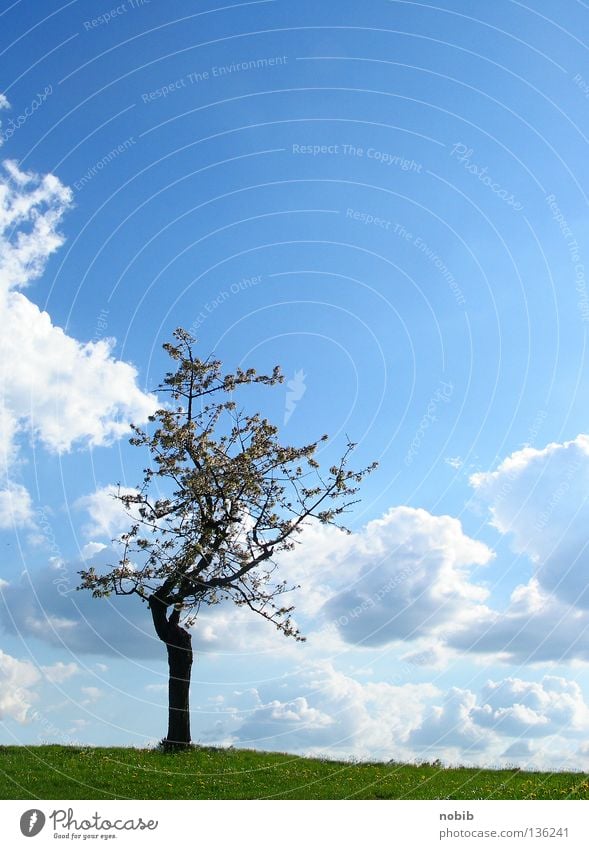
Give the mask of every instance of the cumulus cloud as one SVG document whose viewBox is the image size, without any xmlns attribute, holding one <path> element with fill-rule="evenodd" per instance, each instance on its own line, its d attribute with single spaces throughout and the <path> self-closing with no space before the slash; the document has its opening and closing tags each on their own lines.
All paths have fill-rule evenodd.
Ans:
<svg viewBox="0 0 589 849">
<path fill-rule="evenodd" d="M 82 701 L 82 705 L 94 704 L 102 698 L 104 694 L 104 691 L 94 686 L 86 686 L 81 688 L 81 692 L 85 697 L 84 701 Z"/>
<path fill-rule="evenodd" d="M 200 737 L 206 741 L 318 756 L 410 761 L 439 759 L 445 762 L 498 765 L 508 763 L 549 768 L 571 758 L 580 738 L 589 728 L 589 708 L 577 683 L 560 677 L 546 675 L 541 681 L 528 681 L 515 677 L 488 681 L 478 693 L 454 686 L 445 692 L 430 683 L 394 685 L 388 682 L 362 682 L 336 669 L 331 662 L 321 661 L 257 687 L 210 699 L 205 713 L 216 712 L 218 718 Z"/>
<path fill-rule="evenodd" d="M 528 763 L 533 754 L 533 750 L 528 740 L 519 740 L 507 746 L 509 747 L 502 753 L 502 759 L 508 761 Z"/>
<path fill-rule="evenodd" d="M 19 579 L 3 582 L 0 588 L 0 623 L 6 633 L 22 636 L 26 640 L 33 638 L 75 654 L 107 655 L 124 658 L 146 658 L 165 659 L 165 648 L 155 633 L 148 606 L 135 597 L 130 598 L 113 595 L 108 598 L 94 599 L 89 591 L 75 591 L 80 581 L 78 571 L 88 564 L 53 559 L 49 565 L 34 571 L 25 571 Z M 245 609 L 237 609 L 230 603 L 202 609 L 192 630 L 194 651 L 200 654 L 252 655 L 269 652 L 286 654 L 296 649 L 297 644 L 287 639 L 260 617 Z M 112 548 L 104 547 L 94 555 L 92 562 L 98 571 L 107 571 L 110 565 L 118 561 L 118 554 Z"/>
<path fill-rule="evenodd" d="M 144 421 L 155 406 L 154 399 L 141 391 L 137 385 L 137 371 L 132 365 L 114 359 L 112 355 L 114 340 L 80 343 L 52 324 L 50 317 L 20 293 L 10 293 L 4 297 L 2 318 L 12 329 L 11 334 L 3 334 L 0 344 L 0 354 L 3 364 L 4 409 L 12 416 L 10 432 L 26 431 L 52 451 L 68 451 L 75 443 L 84 442 L 93 446 L 104 445 L 127 433 L 130 420 Z M 11 452 L 11 445 L 5 447 L 6 454 Z"/>
<path fill-rule="evenodd" d="M 113 357 L 114 339 L 85 343 L 78 341 L 53 324 L 50 317 L 27 298 L 22 291 L 43 274 L 48 260 L 64 242 L 59 228 L 64 215 L 72 203 L 72 193 L 52 174 L 42 176 L 21 170 L 16 162 L 7 159 L 0 170 L 0 322 L 11 331 L 0 336 L 0 451 L 7 483 L 2 485 L 3 492 L 17 492 L 9 477 L 18 454 L 18 437 L 24 435 L 32 436 L 50 451 L 67 451 L 77 444 L 104 445 L 126 433 L 129 421 L 143 422 L 156 405 L 154 397 L 143 392 L 137 385 L 137 373 L 134 367 Z M 15 513 L 16 520 L 27 514 Z"/>
<path fill-rule="evenodd" d="M 154 632 L 147 606 L 134 599 L 115 597 L 104 599 L 93 599 L 89 591 L 75 591 L 80 579 L 77 572 L 83 565 L 54 560 L 48 566 L 32 572 L 24 572 L 20 579 L 12 581 L 2 588 L 0 599 L 0 621 L 8 634 L 18 634 L 26 640 L 34 638 L 74 654 L 83 653 L 124 657 L 162 657 L 162 647 Z M 113 550 L 106 549 L 96 556 L 102 559 L 101 564 L 105 567 Z"/>
<path fill-rule="evenodd" d="M 28 662 L 18 660 L 0 650 L 0 719 L 11 718 L 22 724 L 27 720 L 27 714 L 35 697 L 35 693 L 31 688 L 40 680 L 41 676 L 37 668 Z"/>
<path fill-rule="evenodd" d="M 586 734 L 589 727 L 589 708 L 577 683 L 560 677 L 546 675 L 540 682 L 534 682 L 511 677 L 498 681 L 488 681 L 478 696 L 467 689 L 453 688 L 446 694 L 442 704 L 430 708 L 419 728 L 411 733 L 409 743 L 414 747 L 416 757 L 439 758 L 447 762 L 498 763 L 509 761 L 529 766 L 547 764 L 547 755 L 541 741 L 549 736 L 553 763 L 558 764 L 560 758 L 569 758 L 572 747 L 571 742 L 578 734 Z"/>
<path fill-rule="evenodd" d="M 290 597 L 313 654 L 342 649 L 342 644 L 373 646 L 398 641 L 417 641 L 409 660 L 416 665 L 442 666 L 448 656 L 442 636 L 483 613 L 487 590 L 469 581 L 469 569 L 490 562 L 493 553 L 483 544 L 466 537 L 457 519 L 433 516 L 426 511 L 398 506 L 353 535 L 347 535 L 331 527 L 310 525 L 295 550 L 280 556 L 280 570 L 287 583 L 302 584 Z M 5 616 L 7 625 L 55 644 L 62 640 L 74 650 L 149 656 L 159 651 L 145 635 L 151 635 L 151 625 L 137 599 L 93 600 L 88 593 L 59 592 L 77 586 L 76 566 L 57 563 L 32 575 L 27 573 L 21 585 L 14 582 L 4 592 L 16 626 Z M 259 617 L 244 608 L 236 610 L 230 602 L 200 611 L 193 628 L 194 645 L 200 652 L 217 653 L 269 652 L 295 653 L 296 644 L 288 642 Z M 109 485 L 79 500 L 76 505 L 88 513 L 87 533 L 94 538 L 111 539 L 128 527 L 129 517 L 116 498 L 117 488 Z M 118 561 L 117 553 L 96 541 L 83 550 L 100 572 Z M 35 584 L 35 595 L 26 585 Z M 141 627 L 136 617 L 141 614 Z"/>
<path fill-rule="evenodd" d="M 27 489 L 22 485 L 11 482 L 6 488 L 0 490 L 0 529 L 3 530 L 30 525 L 32 521 L 32 504 L 30 495 Z"/>
<path fill-rule="evenodd" d="M 453 687 L 446 695 L 442 705 L 433 706 L 418 729 L 411 734 L 410 743 L 419 751 L 425 750 L 432 753 L 436 753 L 459 750 L 463 756 L 473 752 L 483 752 L 489 745 L 488 737 L 481 728 L 477 726 L 472 716 L 472 712 L 476 704 L 476 696 L 468 690 Z"/>
<path fill-rule="evenodd" d="M 41 667 L 44 676 L 49 682 L 61 684 L 73 676 L 81 673 L 81 669 L 76 663 L 72 662 L 66 664 L 60 661 L 50 666 Z"/>
<path fill-rule="evenodd" d="M 397 640 L 411 640 L 437 631 L 457 621 L 472 618 L 488 594 L 486 589 L 469 581 L 469 569 L 490 563 L 493 555 L 486 545 L 465 535 L 458 520 L 447 516 L 435 516 L 422 509 L 396 507 L 390 509 L 382 518 L 372 521 L 360 532 L 348 538 L 346 586 L 326 600 L 323 609 L 324 616 L 336 626 L 347 642 L 369 646 L 380 645 Z M 338 562 L 333 562 L 330 577 L 338 575 Z"/>
<path fill-rule="evenodd" d="M 410 644 L 402 659 L 412 665 L 441 668 L 459 654 L 486 654 L 501 662 L 540 663 L 580 659 L 589 661 L 589 610 L 572 604 L 545 584 L 540 538 L 524 537 L 538 575 L 515 587 L 507 604 L 500 609 L 492 607 L 488 590 L 472 578 L 472 569 L 491 564 L 494 553 L 484 544 L 468 537 L 457 519 L 407 507 L 395 507 L 350 536 L 335 529 L 314 524 L 307 528 L 295 550 L 280 555 L 280 573 L 289 583 L 302 584 L 291 596 L 302 630 L 309 637 L 308 650 L 316 658 L 350 645 L 361 648 L 402 642 Z M 38 584 L 37 599 L 15 581 L 5 590 L 16 625 L 5 615 L 8 626 L 56 644 L 63 640 L 72 650 L 135 656 L 161 656 L 161 648 L 154 639 L 148 613 L 133 599 L 92 600 L 89 593 L 74 593 L 71 598 L 63 597 L 54 585 L 57 577 L 52 571 L 66 568 L 55 564 L 25 580 Z M 478 498 L 487 498 L 493 509 L 492 519 L 500 530 L 510 529 L 519 550 L 528 518 L 522 505 L 525 496 L 539 498 L 540 487 L 517 477 L 546 456 L 558 457 L 573 448 L 575 469 L 586 455 L 586 439 L 539 451 L 527 449 L 502 464 L 497 471 L 473 478 Z M 295 648 L 250 611 L 234 609 L 230 603 L 199 612 L 193 631 L 195 648 L 206 653 L 229 653 L 280 651 L 295 654 Z M 117 488 L 108 485 L 79 500 L 77 504 L 89 514 L 88 533 L 95 539 L 111 539 L 127 527 L 129 519 L 115 495 Z M 84 551 L 99 571 L 119 558 L 104 542 L 92 542 Z M 562 503 L 546 493 L 542 501 L 555 516 Z M 76 566 L 70 565 L 69 588 L 77 585 Z M 501 475 L 510 474 L 507 487 Z M 564 524 L 558 539 L 566 537 Z"/>
<path fill-rule="evenodd" d="M 403 744 L 424 715 L 426 702 L 438 692 L 432 684 L 407 684 L 400 686 L 384 683 L 361 683 L 337 670 L 326 661 L 312 665 L 298 674 L 267 686 L 238 693 L 218 706 L 219 722 L 209 730 L 208 738 L 217 741 L 230 741 L 245 746 L 254 746 L 268 750 L 297 752 L 312 755 L 375 757 L 389 758 L 408 754 Z"/>
<path fill-rule="evenodd" d="M 401 660 L 416 667 L 437 668 L 442 668 L 446 666 L 452 654 L 442 642 L 424 644 L 423 647 L 401 656 Z"/>
<path fill-rule="evenodd" d="M 137 490 L 132 488 L 113 485 L 109 485 L 99 488 L 92 493 L 77 499 L 75 507 L 88 513 L 89 520 L 84 529 L 87 536 L 97 536 L 112 540 L 129 528 L 132 514 L 132 505 L 128 512 L 118 496 L 137 494 Z M 102 549 L 95 547 L 98 543 L 88 543 L 86 549 L 90 550 L 88 546 L 94 546 L 92 550 L 94 555 Z"/>
<path fill-rule="evenodd" d="M 461 652 L 492 654 L 500 661 L 520 664 L 554 662 L 568 662 L 576 659 L 589 662 L 589 613 L 569 605 L 542 589 L 537 579 L 533 578 L 526 584 L 517 586 L 512 593 L 506 609 L 499 611 L 483 608 L 476 621 L 460 625 L 446 636 L 448 646 Z"/>
<path fill-rule="evenodd" d="M 108 546 L 104 543 L 90 541 L 82 548 L 81 553 L 83 558 L 88 561 L 92 560 L 94 556 L 104 550 Z"/>
<path fill-rule="evenodd" d="M 479 726 L 490 727 L 512 737 L 541 737 L 554 734 L 572 734 L 589 729 L 589 709 L 584 699 L 580 686 L 574 681 L 555 676 L 546 676 L 539 682 L 531 682 L 509 677 L 499 682 L 489 681 L 482 691 L 482 706 L 475 708 L 472 713 L 474 719 Z"/>
<path fill-rule="evenodd" d="M 58 229 L 61 219 L 73 200 L 71 190 L 63 185 L 54 175 L 49 174 L 42 176 L 21 170 L 14 160 L 4 160 L 0 187 L 0 289 L 5 294 L 13 290 L 22 288 L 41 275 L 48 259 L 63 244 L 63 238 Z"/>
<path fill-rule="evenodd" d="M 589 436 L 581 434 L 576 439 L 562 443 L 551 443 L 541 450 L 527 447 L 508 456 L 494 472 L 476 474 L 470 478 L 478 500 L 489 508 L 493 525 L 502 533 L 510 535 L 515 551 L 527 555 L 536 566 L 535 575 L 542 589 L 553 594 L 563 602 L 589 610 L 589 552 L 587 532 L 589 525 Z"/>
<path fill-rule="evenodd" d="M 534 575 L 525 583 L 515 586 L 505 610 L 481 608 L 476 619 L 469 623 L 457 623 L 457 629 L 448 635 L 448 645 L 457 650 L 493 654 L 506 662 L 533 663 L 553 661 L 589 660 L 589 555 L 587 532 L 589 524 L 589 436 L 581 434 L 576 439 L 562 443 L 551 443 L 541 450 L 527 447 L 508 456 L 495 471 L 475 474 L 471 479 L 477 503 L 489 510 L 492 525 L 508 536 L 515 552 L 528 558 Z"/>
</svg>

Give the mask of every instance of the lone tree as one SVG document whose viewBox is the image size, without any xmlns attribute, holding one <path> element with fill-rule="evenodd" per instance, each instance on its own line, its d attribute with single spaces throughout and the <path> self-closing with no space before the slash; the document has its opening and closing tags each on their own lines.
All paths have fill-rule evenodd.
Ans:
<svg viewBox="0 0 589 849">
<path fill-rule="evenodd" d="M 277 366 L 270 375 L 258 375 L 254 369 L 225 374 L 218 359 L 199 360 L 194 354 L 195 339 L 183 329 L 177 329 L 173 341 L 163 346 L 175 363 L 175 370 L 167 373 L 158 391 L 169 393 L 170 403 L 157 410 L 150 418 L 149 432 L 132 425 L 131 444 L 148 449 L 151 462 L 136 493 L 115 495 L 129 514 L 129 530 L 119 537 L 121 560 L 106 574 L 97 574 L 94 567 L 81 572 L 81 589 L 91 589 L 93 596 L 135 595 L 149 605 L 156 634 L 166 644 L 169 667 L 169 724 L 164 746 L 175 749 L 190 745 L 189 688 L 193 656 L 189 631 L 180 624 L 191 625 L 202 604 L 215 604 L 229 599 L 260 614 L 288 636 L 303 640 L 290 615 L 293 608 L 282 603 L 282 596 L 293 587 L 274 578 L 276 554 L 294 547 L 296 537 L 310 518 L 325 524 L 339 524 L 338 518 L 352 505 L 360 482 L 377 464 L 355 472 L 347 467 L 354 445 L 350 442 L 339 462 L 323 475 L 313 455 L 326 436 L 299 448 L 279 443 L 276 427 L 258 413 L 246 414 L 235 403 L 241 387 L 257 384 L 276 385 L 284 380 Z"/>
</svg>

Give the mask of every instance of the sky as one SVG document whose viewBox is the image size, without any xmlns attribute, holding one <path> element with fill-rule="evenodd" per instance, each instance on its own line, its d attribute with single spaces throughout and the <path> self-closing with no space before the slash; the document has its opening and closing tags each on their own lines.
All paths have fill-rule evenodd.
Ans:
<svg viewBox="0 0 589 849">
<path fill-rule="evenodd" d="M 587 338 L 589 319 L 587 212 L 589 106 L 588 9 L 581 0 L 553 3 L 380 0 L 331 4 L 270 0 L 225 4 L 125 0 L 119 4 L 10 0 L 0 3 L 0 311 L 0 549 L 0 742 L 152 746 L 165 734 L 167 664 L 145 607 L 133 598 L 95 600 L 76 589 L 81 568 L 105 569 L 117 556 L 112 541 L 129 523 L 112 494 L 139 485 L 146 458 L 128 442 L 130 422 L 142 425 L 157 405 L 156 389 L 169 365 L 162 347 L 179 325 L 194 334 L 201 357 L 215 353 L 228 367 L 283 368 L 285 385 L 251 395 L 290 443 L 303 443 L 328 432 L 318 460 L 329 467 L 352 438 L 357 467 L 379 460 L 347 522 L 352 534 L 310 524 L 295 551 L 281 555 L 279 566 L 287 581 L 301 585 L 291 596 L 306 643 L 288 640 L 255 614 L 224 604 L 200 612 L 193 630 L 192 734 L 195 742 L 348 758 L 589 769 L 589 551 L 589 448 Z"/>
</svg>

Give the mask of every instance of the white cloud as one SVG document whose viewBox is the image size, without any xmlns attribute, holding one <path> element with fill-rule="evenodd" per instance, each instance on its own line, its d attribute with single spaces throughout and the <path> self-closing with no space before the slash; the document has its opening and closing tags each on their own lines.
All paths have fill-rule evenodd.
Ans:
<svg viewBox="0 0 589 849">
<path fill-rule="evenodd" d="M 113 340 L 83 343 L 69 336 L 20 291 L 42 275 L 49 259 L 65 241 L 59 229 L 63 216 L 72 204 L 72 193 L 53 174 L 39 175 L 21 170 L 15 161 L 6 160 L 0 172 L 0 322 L 8 331 L 0 335 L 0 456 L 5 476 L 18 457 L 17 440 L 24 435 L 33 436 L 49 450 L 67 451 L 77 444 L 105 445 L 127 432 L 129 421 L 143 422 L 154 407 L 155 398 L 139 390 L 136 368 L 113 357 Z"/>
<path fill-rule="evenodd" d="M 546 676 L 539 682 L 532 682 L 510 677 L 499 682 L 489 681 L 483 689 L 482 694 L 483 705 L 473 710 L 473 716 L 477 724 L 499 730 L 506 735 L 516 737 L 539 737 L 557 733 L 567 735 L 585 731 L 589 728 L 589 709 L 584 699 L 580 686 L 574 681 L 555 676 Z"/>
<path fill-rule="evenodd" d="M 301 586 L 301 590 L 292 595 L 292 602 L 296 604 L 296 612 L 311 617 L 316 617 L 326 601 L 337 591 L 346 587 L 354 579 L 357 570 L 352 542 L 357 535 L 350 536 L 340 529 L 329 525 L 322 525 L 318 522 L 310 521 L 305 527 L 303 533 L 295 539 L 295 546 L 293 550 L 281 553 L 279 557 L 280 572 L 290 586 Z"/>
<path fill-rule="evenodd" d="M 0 650 L 0 719 L 11 718 L 22 724 L 27 720 L 27 714 L 35 697 L 35 693 L 30 689 L 40 680 L 41 676 L 37 668 L 27 661 L 20 661 L 6 654 Z"/>
<path fill-rule="evenodd" d="M 112 540 L 124 531 L 128 530 L 133 514 L 132 507 L 129 513 L 118 496 L 136 494 L 137 490 L 132 488 L 113 485 L 108 485 L 98 489 L 94 492 L 78 499 L 75 505 L 77 509 L 84 510 L 88 515 L 90 520 L 84 529 L 88 536 L 97 536 Z M 85 550 L 98 544 L 94 542 L 85 547 Z M 98 553 L 101 549 L 94 548 L 93 554 Z"/>
<path fill-rule="evenodd" d="M 535 565 L 535 575 L 542 589 L 553 594 L 564 602 L 589 610 L 589 538 L 586 531 L 589 526 L 589 436 L 581 434 L 576 439 L 562 443 L 552 443 L 541 449 L 525 448 L 506 458 L 494 472 L 475 474 L 471 479 L 478 500 L 489 508 L 493 525 L 502 533 L 510 535 L 515 552 L 527 555 Z"/>
<path fill-rule="evenodd" d="M 533 750 L 529 741 L 525 740 L 519 740 L 510 744 L 508 747 L 502 754 L 502 759 L 509 763 L 515 763 L 515 762 L 527 764 L 532 756 Z"/>
<path fill-rule="evenodd" d="M 156 636 L 148 607 L 136 597 L 113 596 L 95 600 L 89 591 L 75 591 L 80 582 L 78 571 L 88 564 L 56 562 L 33 572 L 24 572 L 20 579 L 3 583 L 0 595 L 0 622 L 6 632 L 26 638 L 35 637 L 51 645 L 76 653 L 107 655 L 125 658 L 131 657 L 165 659 L 165 646 Z M 248 610 L 237 608 L 229 602 L 225 604 L 202 609 L 192 630 L 194 651 L 198 653 L 248 656 L 279 652 L 283 656 L 301 647 L 282 635 L 265 620 Z M 93 563 L 98 571 L 106 571 L 110 564 L 118 562 L 118 554 L 109 546 L 94 555 Z"/>
<path fill-rule="evenodd" d="M 488 610 L 481 602 L 486 596 L 486 589 L 468 582 L 468 567 L 489 562 L 493 553 L 485 546 L 465 536 L 458 521 L 447 516 L 435 517 L 423 510 L 396 507 L 355 534 L 347 535 L 331 527 L 311 526 L 302 536 L 303 543 L 280 558 L 280 575 L 289 583 L 301 583 L 302 587 L 288 596 L 304 634 L 308 636 L 307 652 L 319 658 L 353 644 L 376 645 L 394 641 L 417 641 L 408 661 L 418 665 L 442 666 L 449 655 L 442 640 L 445 634 Z M 154 637 L 148 610 L 134 598 L 93 600 L 88 592 L 72 592 L 79 581 L 74 571 L 80 566 L 60 564 L 58 574 L 55 567 L 26 575 L 21 584 L 12 583 L 4 592 L 10 613 L 3 616 L 6 628 L 39 637 L 53 644 L 63 643 L 73 651 L 146 656 L 161 656 L 161 647 Z M 300 645 L 287 639 L 258 615 L 228 602 L 200 610 L 192 630 L 194 650 L 210 654 L 247 655 L 279 652 L 294 657 L 300 656 Z M 109 485 L 79 500 L 76 505 L 89 513 L 88 535 L 111 539 L 128 527 L 129 518 L 115 496 L 117 488 Z M 111 547 L 94 550 L 93 560 L 98 572 L 119 559 Z"/>
<path fill-rule="evenodd" d="M 332 590 L 323 607 L 323 615 L 336 626 L 346 641 L 360 645 L 380 645 L 396 640 L 412 640 L 474 617 L 488 594 L 486 589 L 469 582 L 469 569 L 489 563 L 494 554 L 485 545 L 465 535 L 458 520 L 447 516 L 435 516 L 422 509 L 396 507 L 390 509 L 382 518 L 372 521 L 360 532 L 345 538 L 347 551 L 341 549 L 323 564 L 323 574 L 311 551 L 306 555 L 310 574 L 316 573 Z M 334 593 L 333 588 L 343 584 L 342 589 Z"/>
<path fill-rule="evenodd" d="M 60 661 L 50 666 L 41 667 L 43 673 L 46 679 L 53 683 L 63 683 L 64 681 L 81 672 L 80 666 L 73 662 L 66 664 Z"/>
<path fill-rule="evenodd" d="M 544 588 L 538 577 L 515 587 L 506 608 L 497 611 L 490 606 L 487 588 L 472 581 L 471 568 L 489 565 L 494 555 L 487 546 L 466 536 L 458 519 L 398 506 L 350 536 L 330 527 L 310 525 L 294 550 L 280 556 L 280 575 L 288 582 L 302 585 L 287 598 L 292 602 L 303 633 L 309 638 L 304 649 L 316 659 L 354 646 L 368 648 L 396 642 L 409 644 L 401 660 L 416 667 L 441 668 L 459 654 L 492 655 L 497 662 L 538 663 L 579 659 L 589 661 L 589 611 L 574 607 Z M 153 633 L 148 611 L 133 599 L 93 600 L 88 593 L 62 593 L 65 584 L 71 590 L 77 585 L 76 566 L 60 564 L 57 576 L 53 567 L 3 589 L 12 615 L 3 615 L 7 628 L 39 637 L 54 644 L 64 644 L 75 651 L 119 654 L 138 657 L 161 656 L 161 647 Z M 300 646 L 286 639 L 253 612 L 226 603 L 199 611 L 192 633 L 195 651 L 209 654 L 248 655 L 280 652 L 298 658 Z M 115 495 L 116 487 L 106 486 L 76 502 L 89 516 L 88 533 L 93 537 L 112 538 L 128 527 L 129 519 Z M 117 561 L 115 550 L 93 541 L 84 554 L 91 555 L 98 571 Z M 30 594 L 29 580 L 35 583 L 35 595 Z"/>
<path fill-rule="evenodd" d="M 485 750 L 489 743 L 488 734 L 474 723 L 472 712 L 476 704 L 476 696 L 468 690 L 452 687 L 446 695 L 442 705 L 433 706 L 418 729 L 412 733 L 410 742 L 417 752 L 448 758 L 449 754 L 459 751 L 462 756 L 474 752 L 478 753 Z"/>
<path fill-rule="evenodd" d="M 12 528 L 22 527 L 31 524 L 32 520 L 32 504 L 30 495 L 27 489 L 19 484 L 11 483 L 5 488 L 0 490 L 0 529 L 4 530 Z"/>
<path fill-rule="evenodd" d="M 425 703 L 439 691 L 431 684 L 406 684 L 398 687 L 387 683 L 361 683 L 337 670 L 327 661 L 312 665 L 295 676 L 286 677 L 265 687 L 235 694 L 218 705 L 219 720 L 206 736 L 215 741 L 232 741 L 244 746 L 254 746 L 265 749 L 335 757 L 357 756 L 363 758 L 407 756 L 408 751 L 404 745 L 413 729 L 418 726 L 425 712 Z"/>
<path fill-rule="evenodd" d="M 114 597 L 106 599 L 94 599 L 88 591 L 75 591 L 80 579 L 76 571 L 86 564 L 64 563 L 58 567 L 54 565 L 32 572 L 24 572 L 19 580 L 10 582 L 2 591 L 0 598 L 0 620 L 6 632 L 20 636 L 25 639 L 35 637 L 51 645 L 75 653 L 85 653 L 123 657 L 165 657 L 165 648 L 155 634 L 147 606 L 139 603 L 137 599 Z M 116 560 L 116 554 L 109 548 L 97 555 L 102 567 Z"/>
<path fill-rule="evenodd" d="M 577 683 L 560 677 L 546 676 L 539 681 L 528 681 L 513 677 L 485 683 L 478 694 L 455 686 L 444 693 L 431 683 L 395 685 L 385 682 L 362 682 L 335 669 L 330 662 L 322 661 L 260 686 L 215 699 L 209 698 L 205 714 L 215 709 L 218 718 L 200 737 L 206 741 L 319 756 L 411 761 L 440 759 L 446 763 L 466 763 L 495 766 L 516 763 L 523 766 L 553 768 L 561 762 L 570 760 L 589 729 L 589 708 Z"/>
<path fill-rule="evenodd" d="M 401 660 L 416 667 L 423 667 L 435 669 L 440 669 L 446 666 L 452 654 L 442 642 L 435 643 L 424 643 L 422 647 L 401 656 Z"/>
<path fill-rule="evenodd" d="M 27 285 L 43 273 L 48 258 L 63 244 L 63 236 L 57 231 L 63 215 L 72 202 L 72 192 L 52 174 L 41 176 L 20 170 L 16 162 L 6 159 L 3 164 L 4 172 L 0 181 L 0 289 L 4 294 Z"/>
<path fill-rule="evenodd" d="M 589 662 L 589 612 L 575 608 L 542 589 L 537 579 L 533 578 L 526 584 L 515 587 L 505 611 L 497 611 L 487 608 L 481 609 L 477 622 L 459 624 L 456 630 L 447 636 L 448 645 L 456 650 L 472 653 L 491 654 L 499 661 L 521 664 L 529 663 L 566 662 L 576 659 Z"/>
<path fill-rule="evenodd" d="M 86 686 L 81 688 L 81 692 L 86 698 L 81 704 L 91 704 L 96 702 L 103 697 L 104 693 L 101 689 L 94 686 Z"/>
<path fill-rule="evenodd" d="M 469 690 L 453 688 L 447 693 L 442 704 L 431 706 L 419 728 L 412 733 L 409 741 L 417 758 L 440 758 L 446 762 L 458 762 L 478 764 L 497 764 L 509 762 L 531 767 L 562 766 L 563 760 L 569 760 L 575 742 L 584 737 L 589 729 L 589 708 L 577 683 L 560 677 L 546 675 L 540 682 L 533 682 L 511 677 L 500 681 L 488 681 L 478 697 Z M 542 743 L 542 739 L 550 737 L 549 754 Z"/>
<path fill-rule="evenodd" d="M 68 451 L 75 443 L 84 442 L 94 446 L 107 444 L 129 432 L 129 421 L 142 422 L 154 409 L 154 399 L 141 391 L 136 384 L 137 372 L 133 366 L 114 359 L 112 355 L 114 340 L 80 343 L 52 324 L 50 317 L 20 293 L 8 293 L 0 307 L 3 319 L 13 331 L 0 337 L 0 356 L 3 362 L 4 406 L 12 415 L 11 429 L 13 434 L 18 430 L 26 430 L 51 451 Z"/>
<path fill-rule="evenodd" d="M 72 722 L 70 728 L 65 732 L 69 735 L 75 735 L 86 728 L 90 725 L 90 721 L 85 719 L 77 719 Z"/>
<path fill-rule="evenodd" d="M 589 555 L 587 531 L 589 524 L 589 436 L 581 434 L 576 439 L 562 443 L 551 443 L 541 450 L 527 447 L 506 458 L 495 471 L 475 474 L 471 478 L 477 504 L 489 510 L 491 522 L 500 532 L 509 536 L 515 553 L 528 557 L 534 575 L 525 583 L 515 587 L 505 610 L 499 611 L 481 607 L 476 621 L 457 623 L 456 631 L 448 636 L 448 644 L 456 650 L 489 654 L 508 662 L 531 663 L 580 659 L 589 663 Z"/>
<path fill-rule="evenodd" d="M 102 551 L 107 548 L 106 544 L 102 543 L 96 542 L 91 541 L 84 546 L 81 551 L 82 557 L 86 560 L 91 560 L 94 556 Z"/>
</svg>

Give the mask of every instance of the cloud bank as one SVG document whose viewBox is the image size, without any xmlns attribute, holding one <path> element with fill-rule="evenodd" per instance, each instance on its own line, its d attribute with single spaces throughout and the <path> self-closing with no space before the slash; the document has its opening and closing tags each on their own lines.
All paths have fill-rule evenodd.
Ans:
<svg viewBox="0 0 589 849">
<path fill-rule="evenodd" d="M 19 460 L 19 444 L 22 439 L 34 439 L 50 452 L 70 451 L 76 444 L 105 445 L 127 433 L 129 421 L 143 422 L 156 405 L 154 397 L 143 392 L 137 384 L 137 370 L 131 365 L 113 357 L 114 340 L 107 339 L 96 342 L 79 342 L 52 323 L 51 318 L 23 293 L 45 270 L 48 261 L 64 242 L 60 228 L 64 214 L 72 207 L 72 193 L 53 174 L 41 175 L 21 170 L 16 162 L 5 159 L 0 169 L 0 320 L 5 330 L 0 339 L 0 502 L 9 508 L 2 513 L 17 527 L 31 520 L 31 508 L 20 483 L 13 480 Z"/>
</svg>

